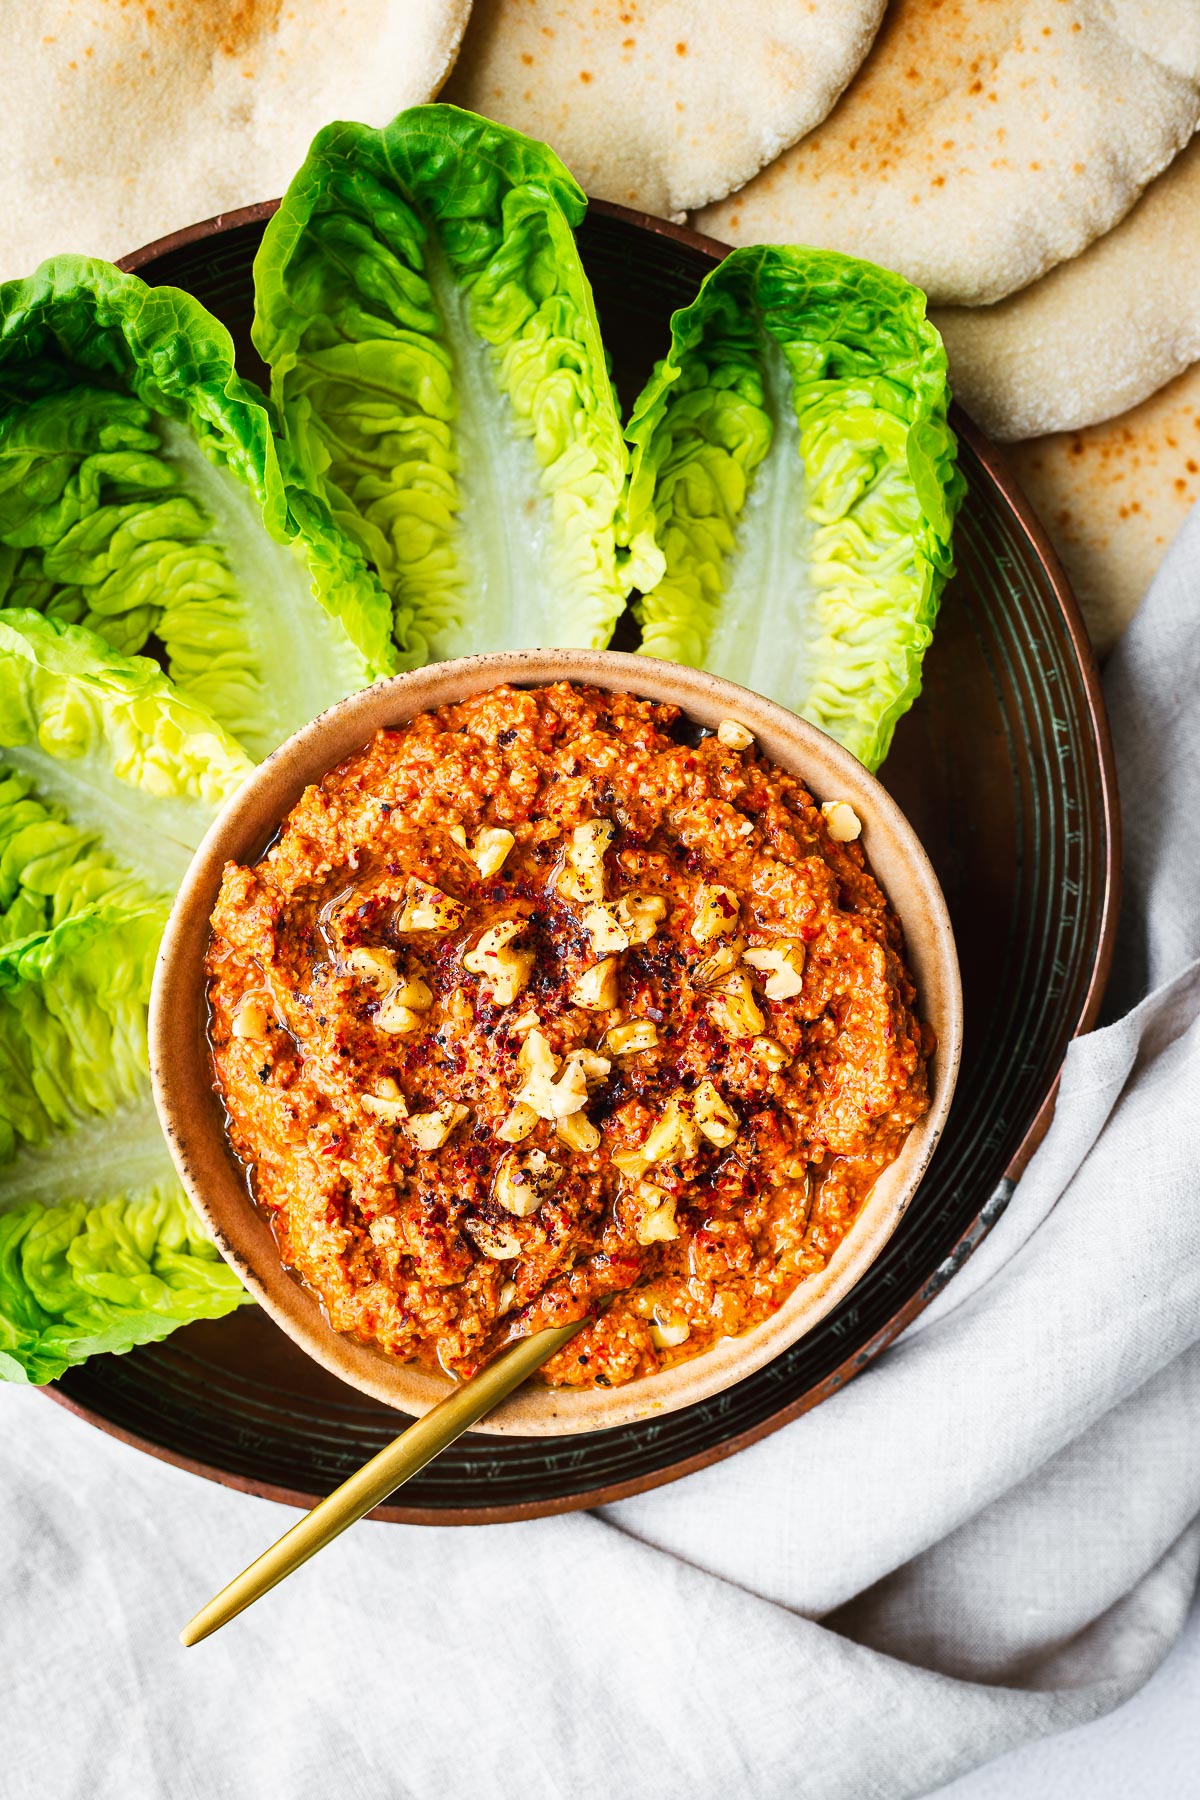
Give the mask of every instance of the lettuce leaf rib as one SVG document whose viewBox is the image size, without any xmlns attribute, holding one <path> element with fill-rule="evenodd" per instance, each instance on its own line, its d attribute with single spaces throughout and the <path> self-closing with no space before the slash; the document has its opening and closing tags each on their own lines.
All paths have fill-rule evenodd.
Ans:
<svg viewBox="0 0 1200 1800">
<path fill-rule="evenodd" d="M 272 390 L 305 482 L 323 492 L 337 521 L 360 542 L 392 600 L 401 665 L 487 650 L 535 645 L 606 645 L 639 569 L 629 547 L 624 508 L 627 458 L 591 294 L 572 234 L 587 205 L 582 192 L 547 147 L 450 106 L 412 108 L 380 131 L 342 123 L 322 130 L 267 230 L 257 258 L 254 342 L 272 369 Z"/>
<path fill-rule="evenodd" d="M 953 519 L 964 488 L 946 415 L 949 398 L 944 351 L 917 289 L 886 271 L 831 252 L 764 246 L 735 251 L 707 277 L 696 300 L 672 319 L 672 345 L 634 407 L 627 434 L 633 449 L 629 510 L 636 521 L 652 520 L 664 572 L 638 603 L 643 652 L 704 667 L 765 693 L 805 715 L 875 769 L 886 754 L 896 722 L 919 692 L 921 663 L 948 573 Z"/>
</svg>

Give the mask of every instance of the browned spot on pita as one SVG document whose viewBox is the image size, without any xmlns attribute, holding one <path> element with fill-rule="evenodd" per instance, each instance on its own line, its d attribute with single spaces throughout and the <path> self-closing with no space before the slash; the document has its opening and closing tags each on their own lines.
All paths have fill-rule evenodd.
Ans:
<svg viewBox="0 0 1200 1800">
<path fill-rule="evenodd" d="M 1077 592 L 1098 648 L 1107 651 L 1141 599 L 1164 551 L 1200 494 L 1200 457 L 1184 449 L 1184 433 L 1200 428 L 1200 367 L 1199 363 L 1148 400 L 1117 419 L 1076 432 L 1060 434 L 1009 446 L 1015 472 L 1048 528 Z"/>
</svg>

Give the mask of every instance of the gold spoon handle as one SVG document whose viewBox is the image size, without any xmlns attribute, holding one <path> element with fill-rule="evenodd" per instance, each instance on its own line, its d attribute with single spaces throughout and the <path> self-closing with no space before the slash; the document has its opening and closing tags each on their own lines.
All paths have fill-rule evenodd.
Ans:
<svg viewBox="0 0 1200 1800">
<path fill-rule="evenodd" d="M 417 1473 L 567 1343 L 587 1322 L 586 1318 L 517 1341 L 407 1429 L 315 1507 L 195 1615 L 179 1636 L 185 1646 L 196 1644 L 230 1621 Z"/>
</svg>

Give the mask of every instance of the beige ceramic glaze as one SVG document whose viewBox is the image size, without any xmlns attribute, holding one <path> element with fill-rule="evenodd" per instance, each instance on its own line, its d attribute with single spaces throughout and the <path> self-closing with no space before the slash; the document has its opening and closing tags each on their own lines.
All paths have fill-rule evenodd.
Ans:
<svg viewBox="0 0 1200 1800">
<path fill-rule="evenodd" d="M 848 799 L 864 823 L 862 845 L 903 926 L 918 993 L 917 1010 L 937 1031 L 930 1110 L 911 1133 L 899 1158 L 875 1184 L 858 1219 L 823 1272 L 803 1283 L 769 1321 L 663 1373 L 616 1388 L 568 1391 L 527 1384 L 477 1428 L 502 1434 L 553 1435 L 616 1426 L 705 1400 L 771 1361 L 842 1300 L 885 1245 L 915 1193 L 947 1117 L 961 1050 L 961 992 L 952 930 L 936 877 L 913 831 L 885 790 L 852 756 L 796 715 L 729 682 L 676 665 L 615 652 L 530 651 L 498 654 L 439 664 L 384 682 L 343 702 L 300 731 L 263 764 L 217 819 L 200 847 L 179 892 L 163 939 L 150 1006 L 150 1052 L 156 1102 L 181 1178 L 221 1251 L 265 1310 L 310 1356 L 349 1384 L 409 1414 L 421 1415 L 448 1391 L 451 1382 L 330 1329 L 315 1297 L 284 1268 L 268 1223 L 249 1198 L 245 1174 L 227 1144 L 207 1046 L 204 966 L 210 919 L 226 861 L 254 862 L 305 788 L 362 746 L 378 728 L 400 725 L 416 714 L 508 682 L 534 687 L 562 678 L 678 704 L 695 721 L 710 727 L 731 716 L 747 724 L 770 759 L 799 775 L 818 800 Z"/>
</svg>

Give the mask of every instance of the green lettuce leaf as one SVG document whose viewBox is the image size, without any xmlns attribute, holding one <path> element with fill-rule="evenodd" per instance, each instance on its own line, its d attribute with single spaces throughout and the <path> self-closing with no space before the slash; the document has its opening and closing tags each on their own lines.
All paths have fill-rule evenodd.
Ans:
<svg viewBox="0 0 1200 1800">
<path fill-rule="evenodd" d="M 182 1322 L 222 1316 L 248 1297 L 199 1225 L 175 1174 L 144 1076 L 146 1003 L 164 908 L 131 914 L 101 905 L 0 953 L 0 1378 L 44 1383 L 98 1351 L 119 1351 L 162 1338 Z"/>
<path fill-rule="evenodd" d="M 356 549 L 277 452 L 264 396 L 235 374 L 232 339 L 200 303 L 174 288 L 153 288 L 99 260 L 58 256 L 26 280 L 0 284 L 0 607 L 30 608 L 95 630 L 120 652 L 136 652 L 154 638 L 182 692 L 200 701 L 258 757 L 336 700 L 393 669 L 388 602 Z"/>
<path fill-rule="evenodd" d="M 592 297 L 572 233 L 587 208 L 583 193 L 552 152 L 518 133 L 447 105 L 428 105 L 405 111 L 381 131 L 339 122 L 320 132 L 264 236 L 255 264 L 255 344 L 272 370 L 272 393 L 307 486 L 324 494 L 335 517 L 360 543 L 393 601 L 395 637 L 403 667 L 462 654 L 536 645 L 605 646 L 639 571 L 629 551 L 624 508 L 627 458 Z"/>
<path fill-rule="evenodd" d="M 171 896 L 218 807 L 239 788 L 254 765 L 203 706 L 180 691 L 151 659 L 121 657 L 92 631 L 27 611 L 0 612 L 0 908 L 10 909 L 20 888 L 45 894 L 52 904 L 38 924 L 49 927 L 74 909 L 65 896 L 82 894 L 98 868 L 117 869 L 159 895 Z M 11 834 L 47 820 L 28 810 L 31 802 L 70 834 L 59 838 L 59 861 L 38 870 L 37 851 L 48 848 L 54 834 L 22 842 Z"/>
<path fill-rule="evenodd" d="M 242 1289 L 192 1217 L 154 1113 L 147 1071 L 146 1014 L 155 957 L 173 888 L 220 804 L 238 789 L 253 764 L 200 703 L 184 695 L 153 661 L 121 656 L 91 630 L 26 610 L 0 612 L 0 1377 L 45 1382 L 88 1355 L 157 1339 L 190 1318 L 219 1316 L 241 1301 Z"/>
<path fill-rule="evenodd" d="M 834 252 L 761 245 L 735 251 L 707 277 L 694 303 L 673 316 L 671 348 L 635 404 L 627 434 L 633 449 L 629 511 L 639 530 L 651 520 L 662 560 L 662 575 L 638 603 L 642 652 L 708 669 L 774 698 L 830 733 L 872 769 L 885 758 L 896 722 L 919 692 L 921 666 L 951 563 L 952 522 L 964 489 L 947 415 L 946 357 L 921 293 L 895 274 Z"/>
</svg>

